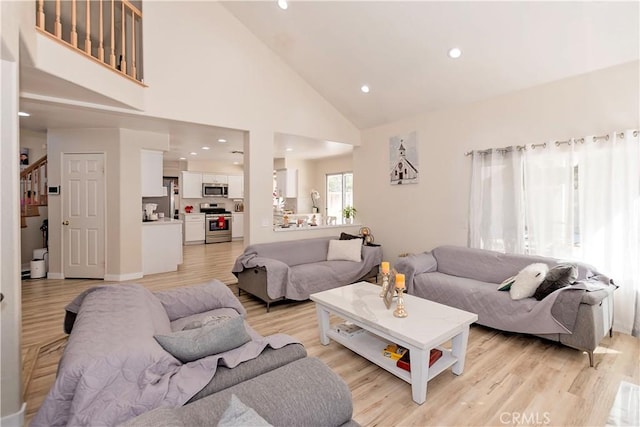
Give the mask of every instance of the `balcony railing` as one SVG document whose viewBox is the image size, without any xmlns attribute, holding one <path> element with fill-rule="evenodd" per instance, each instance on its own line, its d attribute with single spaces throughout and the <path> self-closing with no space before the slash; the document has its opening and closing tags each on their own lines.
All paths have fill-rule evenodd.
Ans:
<svg viewBox="0 0 640 427">
<path fill-rule="evenodd" d="M 142 84 L 143 81 L 142 40 L 142 0 L 36 0 L 36 28 L 66 45 L 71 47 L 113 70 Z"/>
</svg>

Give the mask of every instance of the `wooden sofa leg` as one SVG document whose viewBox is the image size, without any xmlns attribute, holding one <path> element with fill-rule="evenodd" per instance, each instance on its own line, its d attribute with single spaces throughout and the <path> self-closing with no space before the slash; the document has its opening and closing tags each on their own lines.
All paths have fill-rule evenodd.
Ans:
<svg viewBox="0 0 640 427">
<path fill-rule="evenodd" d="M 270 311 L 270 304 L 268 301 L 266 304 L 266 310 L 268 314 Z"/>
<path fill-rule="evenodd" d="M 592 351 L 588 351 L 589 361 L 590 367 L 594 367 L 594 352 Z"/>
</svg>

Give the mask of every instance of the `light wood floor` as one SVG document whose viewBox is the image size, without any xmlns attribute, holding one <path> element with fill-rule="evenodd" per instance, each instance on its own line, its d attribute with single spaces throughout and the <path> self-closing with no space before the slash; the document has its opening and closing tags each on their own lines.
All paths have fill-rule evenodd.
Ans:
<svg viewBox="0 0 640 427">
<path fill-rule="evenodd" d="M 264 304 L 244 293 L 240 298 L 248 312 L 248 322 L 263 336 L 279 332 L 293 335 L 303 342 L 310 356 L 317 356 L 344 379 L 351 389 L 354 401 L 354 419 L 364 426 L 429 425 L 472 426 L 493 425 L 552 425 L 601 426 L 605 424 L 621 379 L 640 385 L 640 340 L 616 332 L 613 338 L 606 337 L 596 352 L 594 369 L 589 367 L 586 354 L 538 338 L 505 333 L 478 326 L 471 327 L 465 370 L 462 376 L 455 376 L 448 370 L 428 383 L 427 401 L 421 406 L 412 402 L 410 385 L 365 360 L 334 342 L 327 346 L 319 344 L 314 305 L 309 301 L 272 305 L 270 313 L 266 313 Z M 106 282 L 86 280 L 51 280 L 35 279 L 23 281 L 23 356 L 28 420 L 32 418 L 55 379 L 56 368 L 65 340 L 62 328 L 65 305 L 82 290 Z M 233 284 L 237 281 L 230 271 L 234 259 L 243 250 L 240 242 L 185 247 L 185 261 L 178 272 L 153 275 L 135 281 L 155 290 L 189 285 L 217 278 L 228 284 Z"/>
</svg>

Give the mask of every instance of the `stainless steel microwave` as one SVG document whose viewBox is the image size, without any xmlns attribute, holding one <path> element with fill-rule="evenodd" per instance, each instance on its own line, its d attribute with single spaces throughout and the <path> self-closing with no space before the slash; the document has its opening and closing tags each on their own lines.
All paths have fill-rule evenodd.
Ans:
<svg viewBox="0 0 640 427">
<path fill-rule="evenodd" d="M 202 197 L 211 197 L 228 198 L 228 184 L 216 183 L 203 183 L 202 188 Z"/>
</svg>

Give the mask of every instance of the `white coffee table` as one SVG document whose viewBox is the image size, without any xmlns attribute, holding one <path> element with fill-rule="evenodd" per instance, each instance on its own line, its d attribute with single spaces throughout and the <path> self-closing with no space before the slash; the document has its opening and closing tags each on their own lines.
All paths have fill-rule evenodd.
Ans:
<svg viewBox="0 0 640 427">
<path fill-rule="evenodd" d="M 405 318 L 397 318 L 392 315 L 396 305 L 395 298 L 390 309 L 386 308 L 383 301 L 379 296 L 381 290 L 379 286 L 367 282 L 366 281 L 313 294 L 310 297 L 316 304 L 321 343 L 327 346 L 332 339 L 412 385 L 412 396 L 415 403 L 422 404 L 426 401 L 427 382 L 451 366 L 453 374 L 460 375 L 463 371 L 470 324 L 478 320 L 477 314 L 471 313 L 410 295 L 404 295 L 405 307 L 409 315 Z M 383 355 L 383 349 L 390 343 L 395 343 L 410 350 L 411 372 L 398 368 L 395 361 Z M 330 327 L 329 314 L 333 314 L 366 330 L 351 337 L 343 336 Z M 440 348 L 443 352 L 443 356 L 429 368 L 428 363 L 431 348 Z M 451 350 L 437 347 L 452 340 Z"/>
</svg>

